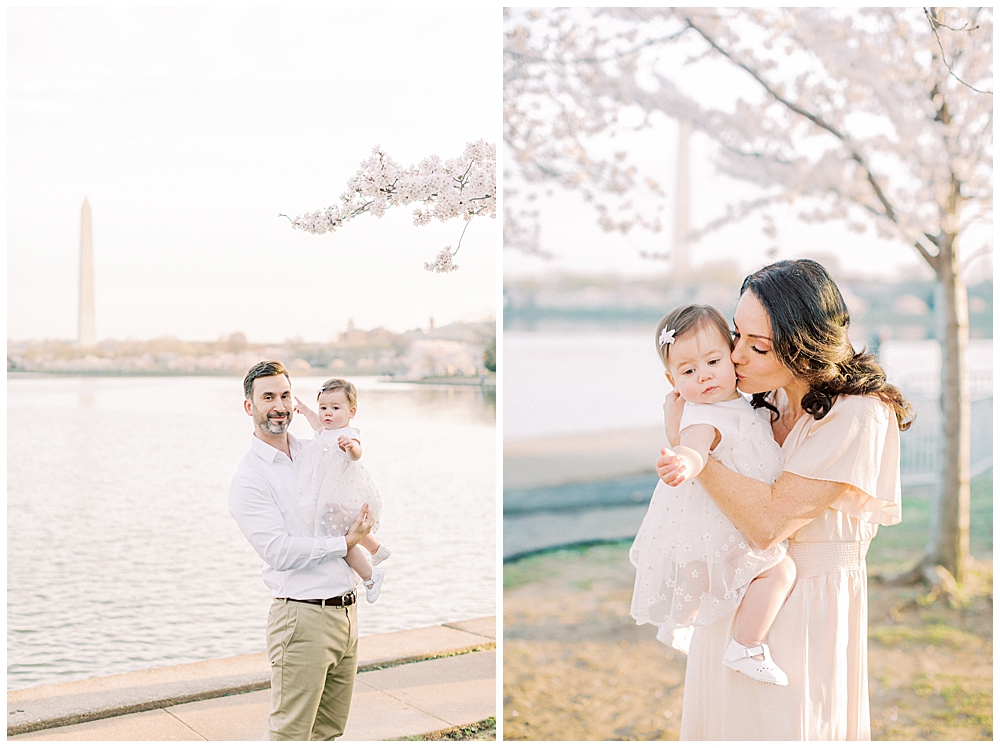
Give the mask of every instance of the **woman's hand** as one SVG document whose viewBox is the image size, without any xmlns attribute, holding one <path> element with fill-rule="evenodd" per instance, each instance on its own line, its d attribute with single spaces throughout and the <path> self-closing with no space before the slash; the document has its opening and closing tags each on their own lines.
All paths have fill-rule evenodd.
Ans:
<svg viewBox="0 0 1000 748">
<path fill-rule="evenodd" d="M 676 389 L 666 395 L 663 406 L 664 416 L 664 422 L 666 437 L 671 447 L 677 446 L 680 442 L 680 424 L 685 402 Z"/>
</svg>

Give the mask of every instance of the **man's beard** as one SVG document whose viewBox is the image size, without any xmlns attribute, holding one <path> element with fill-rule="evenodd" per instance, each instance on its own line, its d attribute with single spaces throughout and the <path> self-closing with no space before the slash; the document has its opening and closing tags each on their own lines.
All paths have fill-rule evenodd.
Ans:
<svg viewBox="0 0 1000 748">
<path fill-rule="evenodd" d="M 281 435 L 286 432 L 290 424 L 292 417 L 292 412 L 290 411 L 284 414 L 285 419 L 283 424 L 277 424 L 271 421 L 267 414 L 255 413 L 255 419 L 257 424 L 265 431 L 273 435 Z"/>
</svg>

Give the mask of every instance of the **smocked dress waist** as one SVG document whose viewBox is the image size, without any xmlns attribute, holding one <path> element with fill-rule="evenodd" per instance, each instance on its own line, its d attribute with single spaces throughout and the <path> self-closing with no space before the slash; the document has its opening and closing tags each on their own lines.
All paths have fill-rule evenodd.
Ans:
<svg viewBox="0 0 1000 748">
<path fill-rule="evenodd" d="M 871 540 L 863 540 L 816 542 L 802 542 L 790 541 L 787 552 L 797 566 L 797 578 L 809 578 L 834 573 L 862 571 L 865 567 L 865 559 Z"/>
</svg>

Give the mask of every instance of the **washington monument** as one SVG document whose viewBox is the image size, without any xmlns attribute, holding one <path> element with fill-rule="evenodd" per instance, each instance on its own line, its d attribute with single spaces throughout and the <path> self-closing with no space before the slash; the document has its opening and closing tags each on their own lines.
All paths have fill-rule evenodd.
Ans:
<svg viewBox="0 0 1000 748">
<path fill-rule="evenodd" d="M 673 273 L 676 280 L 687 282 L 690 272 L 689 251 L 690 237 L 690 146 L 691 124 L 684 120 L 680 120 L 677 147 L 677 158 L 673 242 L 674 268 Z"/>
<path fill-rule="evenodd" d="M 96 345 L 93 255 L 91 212 L 89 203 L 85 197 L 81 212 L 80 264 L 78 345 L 82 347 L 90 347 Z"/>
</svg>

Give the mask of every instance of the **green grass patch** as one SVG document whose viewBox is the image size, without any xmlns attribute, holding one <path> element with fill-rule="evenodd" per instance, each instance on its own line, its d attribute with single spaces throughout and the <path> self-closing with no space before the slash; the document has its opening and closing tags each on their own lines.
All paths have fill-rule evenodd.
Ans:
<svg viewBox="0 0 1000 748">
<path fill-rule="evenodd" d="M 913 691 L 919 698 L 929 698 L 939 693 L 934 682 L 924 673 L 919 673 L 916 678 L 913 684 Z"/>
<path fill-rule="evenodd" d="M 938 623 L 934 623 L 917 628 L 904 625 L 896 625 L 873 628 L 869 628 L 869 639 L 876 641 L 885 646 L 892 647 L 905 643 L 926 646 L 947 646 L 955 649 L 959 649 L 965 646 L 979 646 L 981 639 L 958 628 Z"/>
<path fill-rule="evenodd" d="M 939 718 L 992 727 L 993 698 L 991 690 L 976 689 L 953 676 L 956 680 L 951 684 L 942 689 L 941 693 L 949 707 L 949 711 L 934 715 Z"/>
<path fill-rule="evenodd" d="M 924 739 L 992 739 L 993 696 L 989 683 L 969 683 L 960 675 L 947 675 L 939 674 L 931 676 L 921 673 L 913 684 L 913 693 L 931 707 L 912 716 Z"/>
<path fill-rule="evenodd" d="M 870 572 L 898 571 L 921 559 L 928 541 L 931 514 L 935 495 L 933 486 L 917 486 L 904 489 L 902 501 L 903 509 L 903 521 L 898 525 L 881 528 L 873 541 L 867 558 Z M 975 558 L 992 557 L 993 529 L 993 476 L 991 470 L 970 481 L 970 552 Z"/>
<path fill-rule="evenodd" d="M 598 567 L 611 556 L 617 558 L 631 546 L 632 540 L 625 540 L 608 543 L 590 544 L 582 544 L 546 550 L 503 563 L 503 589 L 513 589 L 539 581 L 552 574 L 553 564 L 558 566 L 564 563 L 573 564 L 582 562 Z"/>
</svg>

